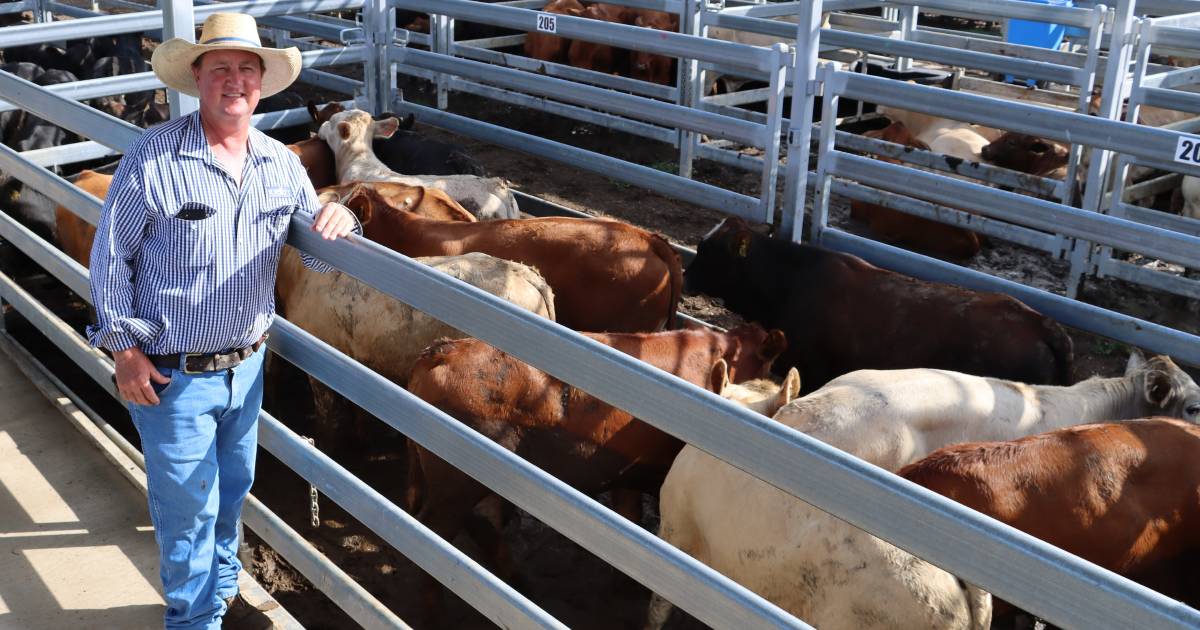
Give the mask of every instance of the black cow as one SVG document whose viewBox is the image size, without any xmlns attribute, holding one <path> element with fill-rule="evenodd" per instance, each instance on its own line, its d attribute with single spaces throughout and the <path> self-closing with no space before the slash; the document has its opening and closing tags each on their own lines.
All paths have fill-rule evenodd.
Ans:
<svg viewBox="0 0 1200 630">
<path fill-rule="evenodd" d="M 771 238 L 755 232 L 742 219 L 729 218 L 703 240 L 685 274 L 685 288 L 722 298 L 728 308 L 769 328 L 782 328 L 789 341 L 787 350 L 776 363 L 777 372 L 797 367 L 804 376 L 804 393 L 811 392 L 837 376 L 859 369 L 937 368 L 1032 383 L 1068 384 L 1072 363 L 1072 341 L 1057 323 L 1009 296 L 922 281 L 876 267 L 855 256 Z"/>
<path fill-rule="evenodd" d="M 16 109 L 0 113 L 0 142 L 10 147 L 15 146 L 17 135 L 27 115 L 23 109 Z M 12 62 L 0 64 L 0 69 L 26 80 L 34 82 L 43 74 L 42 68 L 35 64 L 28 62 Z"/>
<path fill-rule="evenodd" d="M 126 34 L 99 36 L 91 39 L 94 50 L 94 55 L 97 59 L 110 56 L 136 58 L 143 59 L 142 46 L 142 39 L 139 34 Z"/>
<path fill-rule="evenodd" d="M 289 89 L 261 99 L 256 108 L 256 113 L 264 113 L 305 107 L 305 99 Z M 309 132 L 304 125 L 294 125 L 275 129 L 265 129 L 264 133 L 284 144 L 292 144 L 303 140 L 307 140 L 310 136 Z"/>
<path fill-rule="evenodd" d="M 125 119 L 138 115 L 145 110 L 149 103 L 153 102 L 155 93 L 152 89 L 126 94 L 119 94 L 92 99 L 89 103 L 93 107 L 110 115 Z M 88 79 L 93 79 L 145 72 L 149 71 L 149 65 L 140 57 L 114 56 L 106 56 L 93 61 L 84 76 Z"/>
<path fill-rule="evenodd" d="M 25 117 L 20 130 L 16 133 L 16 140 L 12 147 L 19 151 L 27 151 L 36 149 L 47 148 L 79 141 L 78 136 L 39 117 L 30 114 Z M 76 76 L 66 70 L 51 69 L 45 71 L 33 81 L 39 85 L 45 86 L 76 81 Z"/>
<path fill-rule="evenodd" d="M 70 62 L 62 48 L 48 44 L 41 44 L 9 48 L 4 51 L 4 57 L 7 62 L 26 62 L 33 63 L 45 69 L 66 69 L 70 67 Z"/>
</svg>

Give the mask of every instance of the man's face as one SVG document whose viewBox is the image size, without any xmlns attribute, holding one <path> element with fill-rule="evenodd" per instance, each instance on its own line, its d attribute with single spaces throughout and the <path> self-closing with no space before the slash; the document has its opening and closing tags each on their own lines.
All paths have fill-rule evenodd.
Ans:
<svg viewBox="0 0 1200 630">
<path fill-rule="evenodd" d="M 200 107 L 203 113 L 216 118 L 249 118 L 258 104 L 261 92 L 262 69 L 260 56 L 250 52 L 231 50 L 219 50 L 203 54 L 198 65 L 193 66 L 192 70 L 199 92 Z"/>
</svg>

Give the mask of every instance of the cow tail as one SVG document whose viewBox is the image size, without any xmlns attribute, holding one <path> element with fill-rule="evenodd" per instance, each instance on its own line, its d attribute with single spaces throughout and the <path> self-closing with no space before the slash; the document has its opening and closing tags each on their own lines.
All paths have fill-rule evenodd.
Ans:
<svg viewBox="0 0 1200 630">
<path fill-rule="evenodd" d="M 664 329 L 676 329 L 676 323 L 678 307 L 681 297 L 683 283 L 681 258 L 666 239 L 660 235 L 651 233 L 651 246 L 654 253 L 667 265 L 669 270 L 670 298 Z"/>
<path fill-rule="evenodd" d="M 1074 357 L 1073 356 L 1073 342 L 1071 338 L 1056 321 L 1049 318 L 1043 318 L 1043 325 L 1046 329 L 1045 341 L 1050 348 L 1055 358 L 1057 384 L 1065 386 L 1071 384 Z"/>
<path fill-rule="evenodd" d="M 970 622 L 970 630 L 990 630 L 993 612 L 993 600 L 990 593 L 976 586 L 964 583 L 971 617 Z"/>
</svg>

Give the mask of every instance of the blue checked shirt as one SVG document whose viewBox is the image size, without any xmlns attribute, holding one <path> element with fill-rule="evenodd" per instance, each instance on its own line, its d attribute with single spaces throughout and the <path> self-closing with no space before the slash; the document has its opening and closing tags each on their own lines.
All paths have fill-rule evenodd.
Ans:
<svg viewBox="0 0 1200 630">
<path fill-rule="evenodd" d="M 249 345 L 259 339 L 272 323 L 277 265 L 293 211 L 315 214 L 320 204 L 298 158 L 280 143 L 251 128 L 240 190 L 216 159 L 206 141 L 197 112 L 147 130 L 129 149 L 116 171 L 101 215 L 90 259 L 91 291 L 99 322 L 87 329 L 90 344 L 116 351 L 136 346 L 148 354 L 215 352 Z M 317 271 L 328 271 L 331 267 L 305 254 L 303 264 Z"/>
</svg>

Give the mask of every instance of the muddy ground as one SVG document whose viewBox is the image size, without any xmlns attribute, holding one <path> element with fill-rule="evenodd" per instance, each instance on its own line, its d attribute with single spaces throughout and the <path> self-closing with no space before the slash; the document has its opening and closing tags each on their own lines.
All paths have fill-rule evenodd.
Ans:
<svg viewBox="0 0 1200 630">
<path fill-rule="evenodd" d="M 264 451 L 253 493 L 401 617 L 417 628 L 487 628 L 493 625 L 460 601 L 447 598 L 447 616 L 434 623 L 424 623 L 417 591 L 423 575 L 413 564 L 327 498 L 320 500 L 320 526 L 311 527 L 307 484 Z M 519 590 L 572 628 L 635 628 L 641 625 L 649 593 L 594 556 L 518 510 L 503 532 L 513 548 Z M 723 217 L 719 213 L 661 196 L 588 171 L 488 145 L 425 126 L 418 127 L 429 136 L 461 143 L 494 175 L 505 177 L 519 190 L 592 215 L 618 218 L 667 235 L 672 242 L 691 247 Z M 676 154 L 673 148 L 607 130 L 461 95 L 453 95 L 450 109 L 513 128 L 673 172 Z M 347 628 L 356 625 L 288 564 L 251 534 L 252 572 L 306 627 L 317 629 Z M 1194 304 L 1116 281 L 1092 281 L 1083 292 L 1084 301 L 1197 333 Z M 1067 264 L 1024 248 L 994 241 L 970 266 L 996 275 L 1062 293 Z M 337 460 L 397 504 L 403 504 L 404 454 L 398 440 L 382 441 L 369 453 L 335 454 Z M 16 314 L 8 313 L 9 330 L 43 355 L 99 412 L 137 443 L 123 409 L 49 348 L 37 333 Z M 1128 351 L 1119 343 L 1073 330 L 1076 346 L 1076 379 L 1120 373 Z M 81 330 L 88 317 L 83 302 L 66 294 L 57 284 L 29 275 L 22 282 Z M 309 430 L 310 413 L 302 384 L 267 404 L 267 409 L 302 434 Z M 758 175 L 698 161 L 696 178 L 747 194 L 757 194 Z M 717 301 L 702 296 L 686 296 L 683 311 L 726 327 L 739 320 Z M 831 222 L 854 233 L 863 231 L 848 218 L 844 203 L 835 202 Z M 417 85 L 406 85 L 408 99 L 428 104 L 432 95 Z M 645 528 L 655 526 L 654 502 L 648 498 Z M 702 627 L 693 620 L 677 618 L 672 628 Z M 459 545 L 473 554 L 469 541 L 461 537 Z"/>
</svg>

